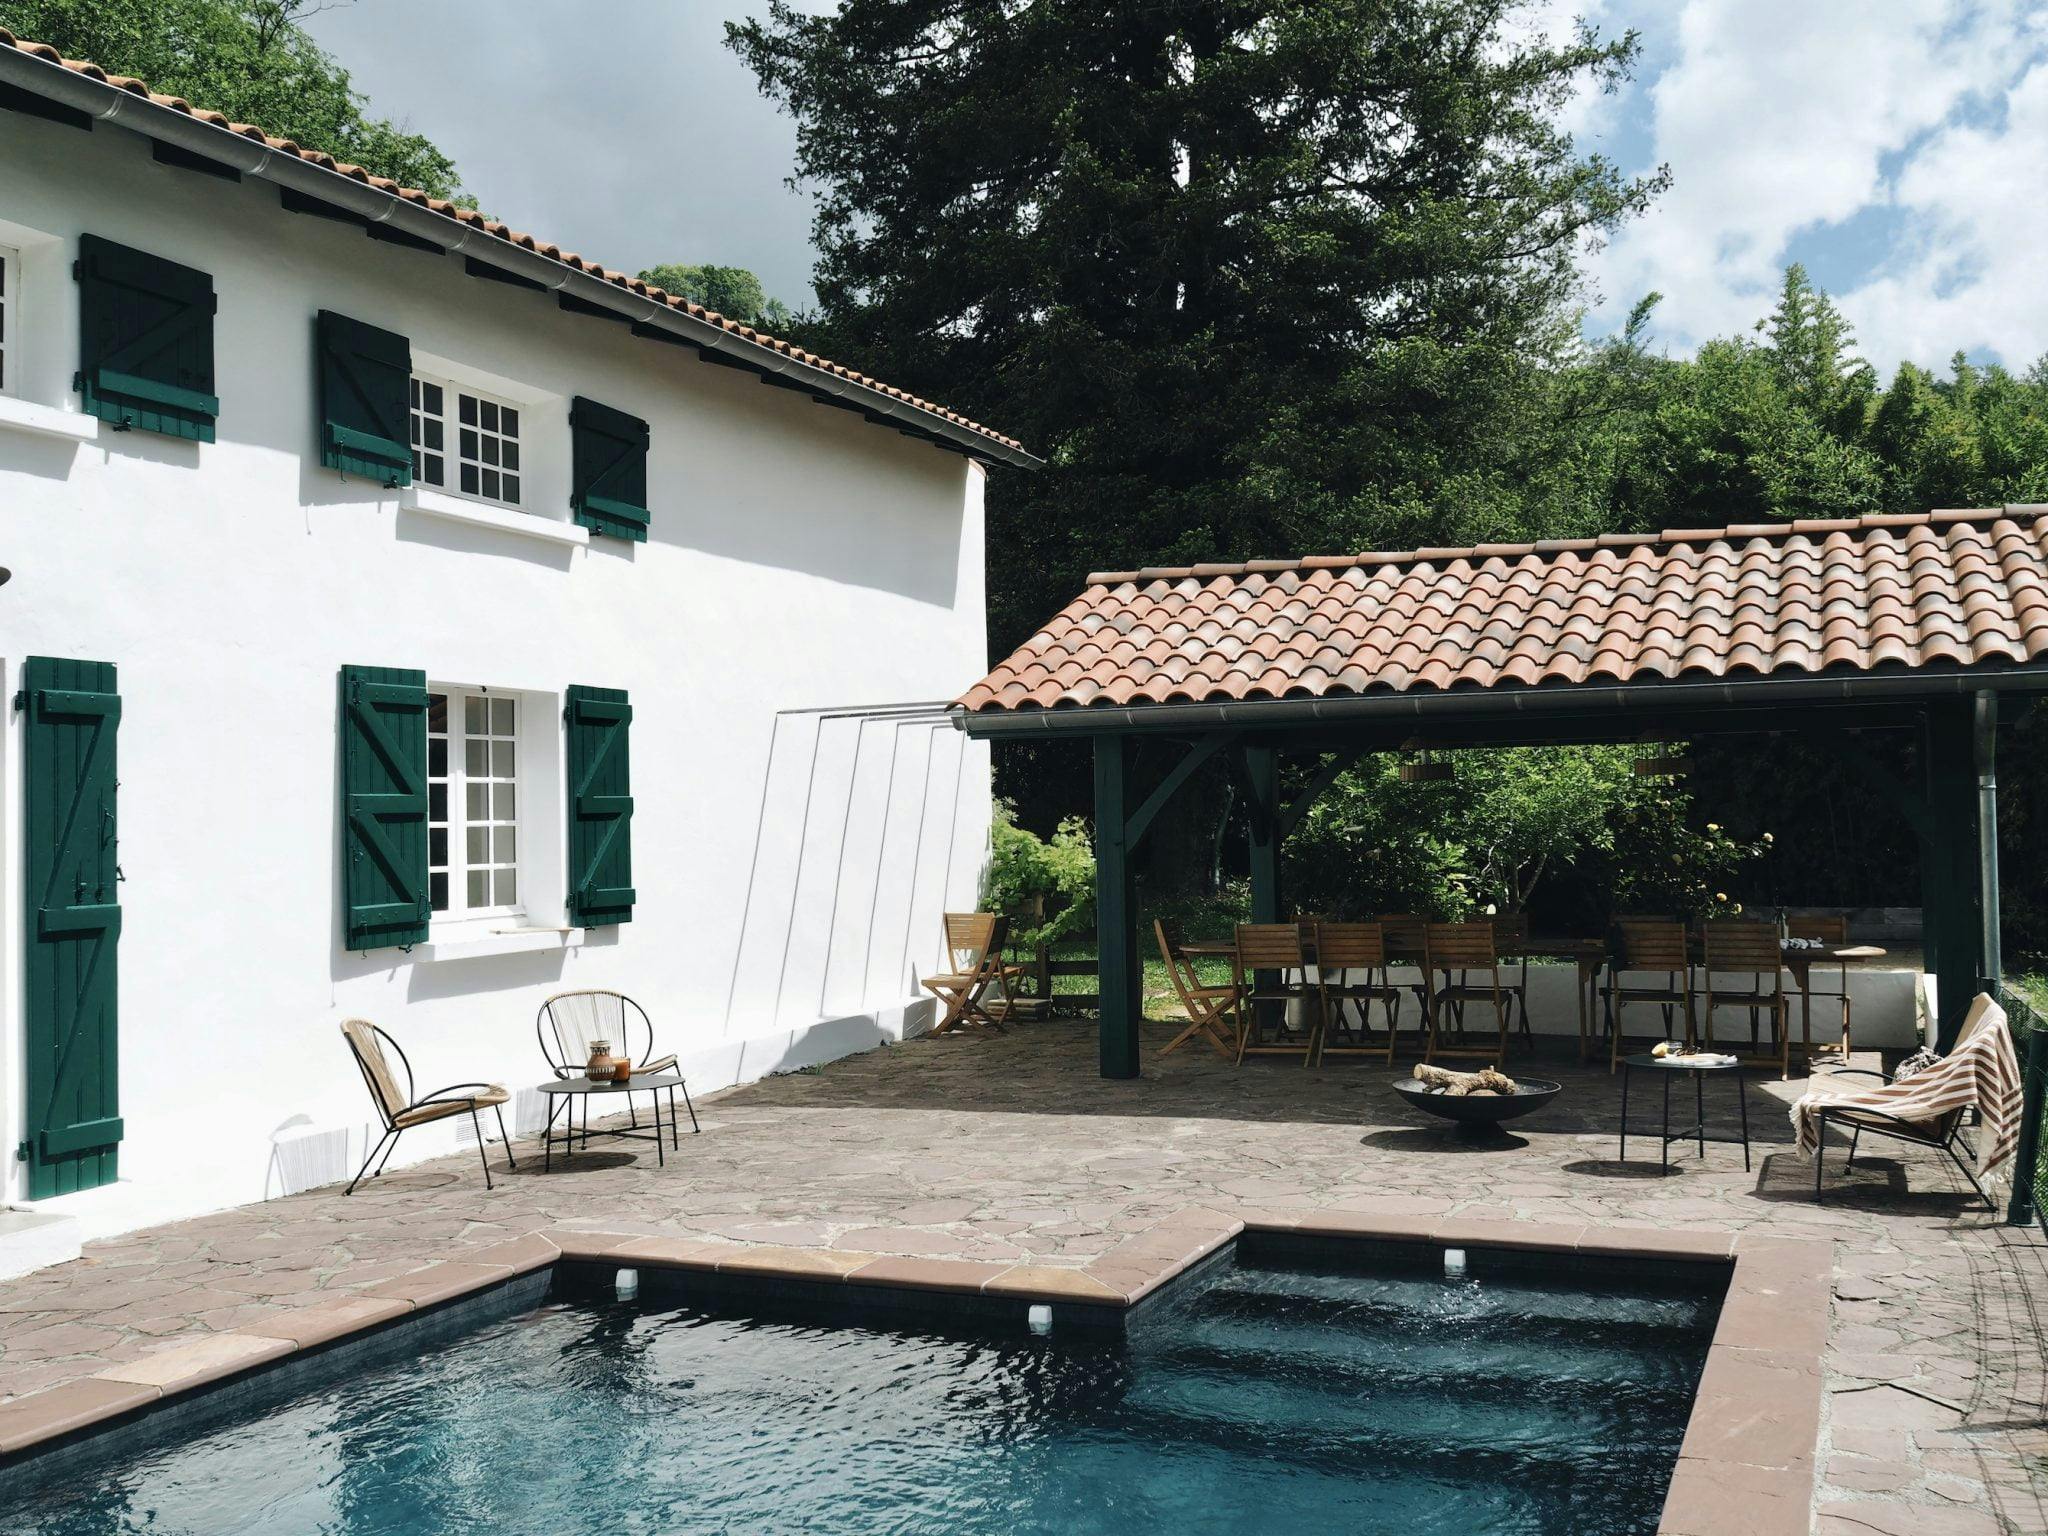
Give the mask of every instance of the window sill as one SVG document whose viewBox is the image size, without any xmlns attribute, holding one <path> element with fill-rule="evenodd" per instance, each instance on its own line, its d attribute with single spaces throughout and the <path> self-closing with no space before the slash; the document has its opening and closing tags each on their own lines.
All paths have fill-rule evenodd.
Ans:
<svg viewBox="0 0 2048 1536">
<path fill-rule="evenodd" d="M 99 435 L 100 422 L 97 417 L 37 404 L 11 396 L 0 396 L 0 429 L 78 442 L 94 442 Z"/>
<path fill-rule="evenodd" d="M 579 948 L 584 941 L 584 930 L 579 928 L 508 928 L 483 933 L 432 939 L 413 950 L 415 960 L 427 963 L 525 953 L 563 951 Z"/>
<path fill-rule="evenodd" d="M 588 546 L 590 530 L 576 524 L 552 520 L 529 513 L 500 508 L 431 489 L 414 486 L 401 490 L 399 506 L 403 510 L 468 525 L 489 528 L 551 543 L 570 546 Z"/>
</svg>

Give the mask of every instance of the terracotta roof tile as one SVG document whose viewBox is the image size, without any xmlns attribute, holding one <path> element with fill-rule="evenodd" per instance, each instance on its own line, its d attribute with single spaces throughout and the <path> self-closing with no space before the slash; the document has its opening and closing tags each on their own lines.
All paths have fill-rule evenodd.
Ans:
<svg viewBox="0 0 2048 1536">
<path fill-rule="evenodd" d="M 221 113 L 196 107 L 182 98 L 153 92 L 142 80 L 110 74 L 91 61 L 66 59 L 51 45 L 18 38 L 0 27 L 0 45 L 138 96 L 155 104 L 333 172 L 578 270 L 595 276 L 771 350 L 883 394 L 1017 452 L 1024 452 L 1020 443 L 951 410 L 807 352 L 786 341 L 755 330 L 645 282 L 607 268 L 478 213 L 335 159 L 331 154 L 270 134 L 256 125 L 233 123 Z"/>
<path fill-rule="evenodd" d="M 1792 523 L 1299 560 L 1222 563 L 1092 576 L 1086 591 L 957 703 L 970 711 L 1295 697 L 1726 676 L 2048 661 L 2048 507 L 2011 507 Z"/>
</svg>

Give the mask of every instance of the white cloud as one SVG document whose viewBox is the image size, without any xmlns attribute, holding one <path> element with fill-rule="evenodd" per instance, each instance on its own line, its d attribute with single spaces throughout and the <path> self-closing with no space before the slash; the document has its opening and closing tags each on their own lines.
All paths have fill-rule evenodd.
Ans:
<svg viewBox="0 0 2048 1536">
<path fill-rule="evenodd" d="M 1611 326 L 1644 291 L 1660 290 L 1659 334 L 1677 350 L 1745 329 L 1769 309 L 1784 264 L 1816 254 L 1845 252 L 1851 219 L 1894 232 L 1877 252 L 1858 254 L 1864 276 L 1840 296 L 1870 360 L 1887 369 L 1903 356 L 1938 361 L 1958 345 L 2024 361 L 2048 342 L 2048 288 L 2027 276 L 2025 252 L 2048 233 L 2048 211 L 2023 206 L 2038 190 L 2048 143 L 2048 80 L 2039 64 L 2044 19 L 2017 0 L 1800 0 L 1688 0 L 1677 13 L 1638 1 L 1633 23 L 1652 31 L 1669 64 L 1647 84 L 1648 164 L 1669 163 L 1675 183 L 1650 214 L 1625 229 L 1591 264 L 1604 300 L 1594 326 Z"/>
</svg>

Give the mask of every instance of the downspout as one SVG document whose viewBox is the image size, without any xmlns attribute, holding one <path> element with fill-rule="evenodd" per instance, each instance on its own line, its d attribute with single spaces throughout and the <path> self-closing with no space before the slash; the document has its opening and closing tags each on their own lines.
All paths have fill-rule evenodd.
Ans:
<svg viewBox="0 0 2048 1536">
<path fill-rule="evenodd" d="M 1974 695 L 1973 741 L 1978 800 L 1978 872 L 1983 933 L 1983 978 L 1995 982 L 2002 978 L 2001 929 L 1998 862 L 1998 828 L 1995 761 L 1997 694 L 1989 690 L 1979 690 Z"/>
</svg>

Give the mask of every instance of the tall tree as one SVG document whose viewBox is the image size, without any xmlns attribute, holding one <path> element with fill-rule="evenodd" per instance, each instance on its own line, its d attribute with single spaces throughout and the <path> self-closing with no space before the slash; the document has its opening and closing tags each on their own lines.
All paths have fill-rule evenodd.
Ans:
<svg viewBox="0 0 2048 1536">
<path fill-rule="evenodd" d="M 314 0 L 0 0 L 0 25 L 19 37 L 49 43 L 69 57 L 90 59 L 110 71 L 145 79 L 151 87 L 357 164 L 403 184 L 469 205 L 452 160 L 425 137 L 383 118 L 371 117 L 366 99 L 353 88 L 348 72 L 312 42 L 299 21 L 319 7 Z"/>
<path fill-rule="evenodd" d="M 1541 370 L 1574 346 L 1578 256 L 1586 241 L 1645 206 L 1664 178 L 1626 179 L 1600 157 L 1580 154 L 1554 116 L 1571 91 L 1617 82 L 1636 56 L 1635 38 L 1543 40 L 1506 0 L 1170 0 L 1112 7 L 1072 0 L 852 0 L 821 16 L 776 0 L 767 17 L 728 27 L 729 41 L 799 125 L 798 171 L 819 189 L 816 345 L 1020 434 L 1050 459 L 1046 474 L 999 478 L 990 510 L 992 641 L 999 650 L 1026 634 L 1096 566 L 1356 548 L 1372 541 L 1493 537 L 1526 531 L 1526 484 L 1548 473 Z"/>
</svg>

